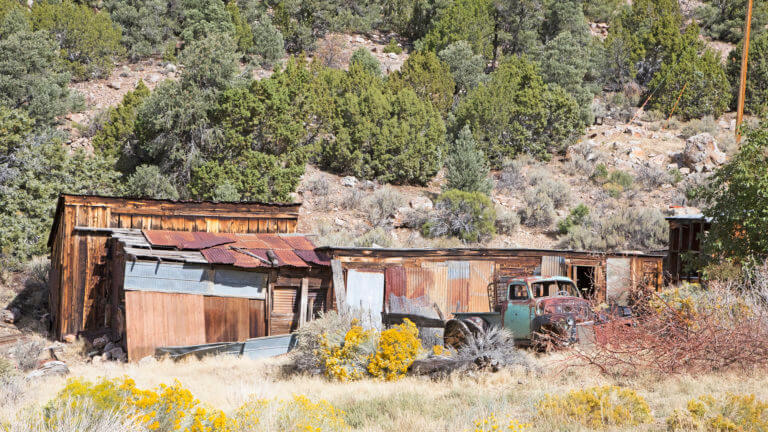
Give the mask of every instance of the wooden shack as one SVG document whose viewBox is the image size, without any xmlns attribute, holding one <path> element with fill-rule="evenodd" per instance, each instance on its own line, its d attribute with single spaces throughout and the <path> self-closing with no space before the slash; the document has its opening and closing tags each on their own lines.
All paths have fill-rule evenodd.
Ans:
<svg viewBox="0 0 768 432">
<path fill-rule="evenodd" d="M 256 337 L 290 333 L 329 307 L 332 294 L 329 261 L 316 251 L 309 237 L 297 234 L 245 234 L 182 232 L 124 229 L 111 229 L 107 247 L 109 254 L 107 273 L 108 319 L 114 337 L 123 343 L 130 360 L 136 360 L 155 353 L 157 347 L 197 345 L 224 342 L 237 342 Z"/>
<path fill-rule="evenodd" d="M 60 195 L 48 244 L 51 249 L 50 300 L 53 333 L 58 338 L 71 334 L 100 329 L 108 325 L 107 303 L 108 293 L 104 281 L 107 263 L 107 251 L 106 244 L 112 233 L 105 229 L 122 228 L 205 232 L 252 233 L 295 233 L 300 204 L 184 202 L 179 201 L 72 195 Z M 77 228 L 92 228 L 85 231 Z"/>
<path fill-rule="evenodd" d="M 666 218 L 669 224 L 669 249 L 666 266 L 666 272 L 669 283 L 676 284 L 684 281 L 693 282 L 698 282 L 700 277 L 699 271 L 683 261 L 686 254 L 694 255 L 700 253 L 703 236 L 711 227 L 712 219 L 700 214 L 670 216 Z"/>
<path fill-rule="evenodd" d="M 373 313 L 387 308 L 393 297 L 419 299 L 421 303 L 435 303 L 446 317 L 453 312 L 482 312 L 490 310 L 490 293 L 499 278 L 538 275 L 571 277 L 586 297 L 599 302 L 626 304 L 631 288 L 642 284 L 659 290 L 663 282 L 663 254 L 633 252 L 615 253 L 522 249 L 388 249 L 366 248 L 330 248 L 325 250 L 331 257 L 334 270 L 334 284 L 344 284 L 346 302 L 349 306 L 367 308 Z"/>
</svg>

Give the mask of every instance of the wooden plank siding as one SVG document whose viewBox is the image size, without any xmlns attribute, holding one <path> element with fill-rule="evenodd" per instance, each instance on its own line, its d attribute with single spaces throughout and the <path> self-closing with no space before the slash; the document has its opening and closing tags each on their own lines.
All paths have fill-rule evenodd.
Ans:
<svg viewBox="0 0 768 432">
<path fill-rule="evenodd" d="M 135 361 L 149 355 L 154 355 L 155 348 L 161 346 L 194 345 L 206 343 L 205 307 L 204 296 L 187 294 L 176 294 L 135 291 L 127 291 L 125 295 L 126 305 L 126 346 L 129 359 Z"/>
<path fill-rule="evenodd" d="M 182 231 L 197 231 L 245 233 L 274 232 L 289 233 L 296 232 L 299 204 L 238 203 L 186 202 L 160 200 L 71 195 L 60 195 L 48 244 L 51 249 L 50 293 L 49 298 L 52 314 L 52 330 L 56 337 L 99 329 L 108 321 L 106 308 L 112 301 L 104 296 L 112 291 L 106 278 L 105 261 L 107 236 L 103 234 L 75 232 L 75 227 L 158 229 Z"/>
</svg>

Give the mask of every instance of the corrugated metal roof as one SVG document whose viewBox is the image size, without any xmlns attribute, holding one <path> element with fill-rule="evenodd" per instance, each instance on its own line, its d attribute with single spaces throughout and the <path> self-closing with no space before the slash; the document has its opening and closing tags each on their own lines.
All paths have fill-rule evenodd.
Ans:
<svg viewBox="0 0 768 432">
<path fill-rule="evenodd" d="M 326 266 L 330 264 L 329 254 L 322 252 L 317 252 L 313 243 L 307 236 L 291 234 L 243 234 L 165 231 L 161 230 L 144 230 L 143 234 L 151 246 L 191 250 L 199 250 L 208 263 L 232 265 L 236 267 L 251 268 L 281 266 L 304 268 L 316 265 Z"/>
<path fill-rule="evenodd" d="M 198 250 L 229 243 L 235 242 L 235 238 L 232 234 L 201 232 L 187 232 L 173 231 L 151 230 L 142 230 L 143 233 L 147 240 L 152 246 L 169 247 L 174 247 L 181 250 Z"/>
</svg>

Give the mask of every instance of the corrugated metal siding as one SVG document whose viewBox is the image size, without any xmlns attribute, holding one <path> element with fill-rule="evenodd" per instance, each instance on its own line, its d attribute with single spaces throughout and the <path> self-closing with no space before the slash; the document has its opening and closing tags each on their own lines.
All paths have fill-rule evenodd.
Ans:
<svg viewBox="0 0 768 432">
<path fill-rule="evenodd" d="M 124 289 L 132 291 L 145 291 L 210 295 L 224 297 L 235 297 L 257 299 L 265 299 L 268 274 L 250 271 L 240 271 L 222 268 L 213 268 L 203 265 L 160 262 L 126 261 Z"/>
<path fill-rule="evenodd" d="M 159 293 L 155 292 L 130 291 L 125 293 L 126 313 L 126 342 L 129 360 L 138 360 L 149 355 L 154 355 L 155 348 L 160 346 L 191 345 L 202 344 L 206 342 L 204 303 L 204 297 L 199 295 Z"/>
<path fill-rule="evenodd" d="M 550 276 L 567 276 L 567 270 L 565 260 L 565 258 L 561 256 L 542 256 L 541 263 L 541 276 L 547 277 Z"/>
<path fill-rule="evenodd" d="M 469 304 L 469 311 L 476 312 L 489 312 L 490 308 L 488 292 L 489 284 L 492 288 L 494 273 L 494 263 L 490 261 L 472 261 L 470 264 Z"/>
<path fill-rule="evenodd" d="M 401 297 L 406 295 L 407 288 L 406 285 L 406 273 L 404 267 L 400 266 L 388 267 L 385 271 L 385 292 L 387 304 L 389 304 L 389 299 L 393 296 Z"/>
<path fill-rule="evenodd" d="M 446 316 L 450 313 L 463 311 L 467 310 L 469 302 L 469 293 L 470 263 L 467 261 L 448 261 L 448 299 L 446 309 L 442 311 Z"/>
<path fill-rule="evenodd" d="M 434 262 L 432 263 L 425 263 L 422 267 L 422 272 L 432 274 L 424 279 L 431 279 L 431 283 L 424 286 L 425 290 L 425 294 L 429 302 L 436 304 L 442 312 L 449 309 L 449 297 L 448 268 L 446 262 Z"/>
</svg>

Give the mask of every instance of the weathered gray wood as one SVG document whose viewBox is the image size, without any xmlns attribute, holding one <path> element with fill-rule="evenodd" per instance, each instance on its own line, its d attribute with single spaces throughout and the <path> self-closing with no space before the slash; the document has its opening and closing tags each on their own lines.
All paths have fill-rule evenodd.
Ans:
<svg viewBox="0 0 768 432">
<path fill-rule="evenodd" d="M 301 282 L 301 286 L 299 294 L 300 295 L 299 304 L 299 327 L 303 326 L 306 322 L 307 318 L 307 312 L 308 290 L 308 278 L 304 277 Z"/>
<path fill-rule="evenodd" d="M 382 313 L 382 323 L 387 326 L 401 324 L 406 318 L 413 322 L 417 327 L 428 328 L 443 328 L 445 324 L 445 321 L 441 319 L 416 314 L 398 313 Z"/>
<path fill-rule="evenodd" d="M 346 298 L 346 289 L 344 283 L 343 268 L 342 270 L 341 262 L 337 259 L 331 260 L 331 265 L 333 280 L 333 288 L 336 300 L 336 306 L 338 311 L 343 310 L 345 304 Z"/>
</svg>

